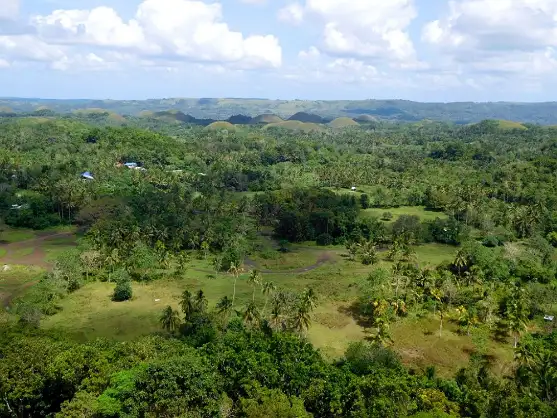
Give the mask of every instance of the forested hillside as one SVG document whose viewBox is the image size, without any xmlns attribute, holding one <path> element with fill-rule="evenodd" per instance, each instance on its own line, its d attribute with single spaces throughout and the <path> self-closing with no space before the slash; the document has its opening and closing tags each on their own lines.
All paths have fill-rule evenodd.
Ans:
<svg viewBox="0 0 557 418">
<path fill-rule="evenodd" d="M 487 119 L 500 119 L 547 125 L 557 125 L 557 102 L 535 103 L 520 103 L 498 102 L 483 103 L 467 102 L 443 103 L 424 103 L 401 100 L 355 100 L 331 101 L 240 99 L 233 98 L 213 99 L 175 98 L 140 100 L 52 100 L 40 99 L 0 98 L 0 113 L 44 111 L 49 110 L 60 113 L 67 113 L 82 109 L 103 109 L 119 114 L 136 116 L 144 112 L 163 112 L 173 109 L 200 119 L 209 119 L 224 120 L 234 115 L 240 114 L 254 117 L 263 114 L 276 114 L 285 120 L 298 113 L 309 113 L 331 120 L 340 117 L 356 118 L 364 115 L 380 120 L 388 120 L 414 122 L 425 119 L 463 124 L 478 122 Z"/>
<path fill-rule="evenodd" d="M 557 128 L 508 121 L 552 122 L 554 115 L 529 113 L 536 106 L 546 110 L 554 105 L 511 105 L 444 107 L 445 115 L 433 106 L 396 102 L 391 105 L 421 120 L 426 112 L 437 112 L 437 119 L 480 121 L 486 112 L 500 119 L 462 126 L 428 121 L 403 124 L 371 120 L 358 123 L 288 120 L 319 129 L 292 129 L 268 116 L 251 125 L 222 122 L 206 126 L 155 114 L 122 118 L 106 113 L 7 115 L 0 119 L 0 336 L 0 417 L 471 417 L 557 417 Z M 146 102 L 76 102 L 45 104 L 53 110 L 98 106 L 129 115 L 147 109 Z M 324 104 L 296 109 L 326 116 L 369 113 L 352 101 L 333 111 Z M 195 115 L 185 100 L 163 105 L 200 117 L 212 117 L 210 100 Z M 40 102 L 5 100 L 1 104 L 26 113 Z M 280 113 L 271 103 L 257 104 L 257 114 Z M 231 114 L 254 114 L 236 100 Z"/>
</svg>

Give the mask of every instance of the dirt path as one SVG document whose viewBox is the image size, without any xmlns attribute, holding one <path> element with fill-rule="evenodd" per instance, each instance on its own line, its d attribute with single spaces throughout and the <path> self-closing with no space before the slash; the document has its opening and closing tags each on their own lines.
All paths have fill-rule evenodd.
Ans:
<svg viewBox="0 0 557 418">
<path fill-rule="evenodd" d="M 34 281 L 31 281 L 24 284 L 19 287 L 16 291 L 8 293 L 6 292 L 0 292 L 0 304 L 5 310 L 9 310 L 12 301 L 16 298 L 23 294 L 26 290 L 38 283 L 38 279 Z"/>
<path fill-rule="evenodd" d="M 6 244 L 0 244 L 0 249 L 6 250 L 6 255 L 0 258 L 0 264 L 14 264 L 31 266 L 32 265 L 41 267 L 47 269 L 51 268 L 52 264 L 46 261 L 46 253 L 42 247 L 39 244 L 50 239 L 64 237 L 71 238 L 74 234 L 71 232 L 64 232 L 60 233 L 50 232 L 42 233 L 38 233 L 37 238 Z M 30 255 L 20 256 L 13 254 L 18 250 L 25 249 L 30 248 L 34 249 Z"/>
</svg>

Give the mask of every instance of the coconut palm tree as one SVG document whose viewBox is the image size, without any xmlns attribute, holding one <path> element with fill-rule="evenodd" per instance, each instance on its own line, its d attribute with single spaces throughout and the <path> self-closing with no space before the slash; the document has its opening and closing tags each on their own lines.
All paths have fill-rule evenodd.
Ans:
<svg viewBox="0 0 557 418">
<path fill-rule="evenodd" d="M 187 290 L 182 293 L 180 302 L 180 306 L 184 315 L 186 320 L 195 312 L 196 308 L 196 306 L 194 298 L 191 292 Z"/>
<path fill-rule="evenodd" d="M 205 295 L 204 294 L 203 290 L 199 290 L 196 294 L 194 299 L 195 311 L 203 313 L 206 312 L 208 305 L 208 301 Z"/>
<path fill-rule="evenodd" d="M 254 302 L 250 302 L 243 313 L 242 316 L 243 321 L 245 325 L 250 326 L 255 326 L 259 324 L 261 320 L 261 316 L 258 309 L 257 308 L 256 304 Z"/>
<path fill-rule="evenodd" d="M 370 339 L 375 343 L 384 347 L 388 345 L 393 343 L 392 337 L 391 337 L 389 325 L 385 318 L 378 318 L 376 322 L 376 332 Z"/>
<path fill-rule="evenodd" d="M 301 334 L 303 333 L 305 334 L 311 325 L 311 321 L 310 312 L 305 304 L 301 303 L 298 307 L 294 314 L 294 316 L 292 319 L 292 328 Z"/>
<path fill-rule="evenodd" d="M 377 253 L 377 249 L 374 242 L 368 241 L 360 245 L 361 250 L 362 264 L 367 265 L 371 265 L 376 264 L 379 258 Z"/>
<path fill-rule="evenodd" d="M 275 284 L 271 281 L 263 283 L 262 292 L 265 296 L 265 302 L 263 310 L 263 315 L 265 315 L 267 305 L 269 296 L 273 294 L 276 290 L 276 288 Z"/>
<path fill-rule="evenodd" d="M 252 297 L 252 302 L 255 302 L 255 291 L 257 286 L 261 285 L 261 275 L 258 270 L 255 269 L 250 272 L 248 279 L 248 283 L 252 286 L 253 290 Z"/>
<path fill-rule="evenodd" d="M 232 262 L 228 271 L 234 278 L 234 283 L 232 299 L 232 305 L 234 305 L 235 298 L 236 292 L 236 286 L 238 277 L 244 272 L 243 268 L 237 264 L 233 263 Z"/>
<path fill-rule="evenodd" d="M 395 298 L 399 298 L 399 291 L 407 286 L 408 280 L 405 270 L 404 266 L 400 261 L 394 265 L 392 269 L 393 279 L 391 285 L 395 291 Z"/>
<path fill-rule="evenodd" d="M 216 306 L 217 312 L 221 315 L 223 316 L 224 322 L 223 320 L 224 323 L 228 322 L 228 319 L 232 310 L 233 305 L 232 304 L 232 299 L 227 296 L 223 296 L 219 301 Z"/>
<path fill-rule="evenodd" d="M 180 323 L 179 314 L 177 311 L 173 310 L 171 306 L 167 306 L 164 310 L 160 318 L 160 322 L 163 329 L 168 332 L 171 333 L 178 329 Z"/>
<path fill-rule="evenodd" d="M 458 319 L 459 323 L 466 331 L 467 336 L 470 336 L 471 329 L 479 323 L 477 316 L 474 310 L 468 310 L 463 306 L 459 306 L 457 310 Z"/>
<path fill-rule="evenodd" d="M 446 316 L 447 306 L 445 295 L 442 289 L 436 288 L 437 289 L 432 289 L 431 294 L 435 301 L 436 312 L 440 319 L 439 337 L 443 336 L 442 335 L 443 327 L 444 320 Z"/>
<path fill-rule="evenodd" d="M 466 250 L 464 249 L 460 249 L 457 253 L 455 259 L 453 263 L 456 268 L 457 268 L 459 278 L 462 274 L 462 270 L 466 268 L 468 265 L 469 260 L 468 259 L 468 255 Z"/>
<path fill-rule="evenodd" d="M 313 311 L 316 307 L 317 305 L 318 297 L 316 293 L 313 289 L 314 288 L 307 288 L 302 295 L 301 300 L 302 304 L 307 310 L 309 312 Z"/>
</svg>

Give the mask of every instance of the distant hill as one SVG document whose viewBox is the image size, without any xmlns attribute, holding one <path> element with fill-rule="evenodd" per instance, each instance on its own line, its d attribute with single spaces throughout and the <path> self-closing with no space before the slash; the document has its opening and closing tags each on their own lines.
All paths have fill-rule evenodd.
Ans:
<svg viewBox="0 0 557 418">
<path fill-rule="evenodd" d="M 252 120 L 252 117 L 243 115 L 234 115 L 229 118 L 226 120 L 232 124 L 250 124 Z"/>
<path fill-rule="evenodd" d="M 513 129 L 526 130 L 529 129 L 522 124 L 518 122 L 506 120 L 497 120 L 498 128 L 504 130 L 511 130 Z"/>
<path fill-rule="evenodd" d="M 227 121 L 216 121 L 212 123 L 208 125 L 207 125 L 205 129 L 212 130 L 227 130 L 232 131 L 236 130 L 236 126 Z"/>
<path fill-rule="evenodd" d="M 119 124 L 126 122 L 126 118 L 119 114 L 109 110 L 101 108 L 84 108 L 82 109 L 77 109 L 73 111 L 74 114 L 82 116 L 86 118 L 93 119 L 105 119 L 114 123 Z M 50 108 L 47 110 L 39 110 L 35 111 L 35 114 L 39 114 L 44 113 L 44 116 L 52 116 L 53 112 Z"/>
<path fill-rule="evenodd" d="M 329 101 L 248 99 L 226 98 L 174 98 L 141 100 L 67 100 L 0 98 L 0 109 L 8 108 L 18 113 L 30 113 L 43 106 L 57 113 L 69 113 L 77 109 L 93 108 L 102 109 L 121 115 L 137 116 L 147 111 L 155 114 L 173 109 L 198 120 L 226 120 L 236 114 L 254 118 L 263 114 L 272 114 L 284 119 L 298 120 L 302 122 L 325 123 L 340 117 L 354 118 L 358 123 L 367 123 L 384 120 L 392 121 L 416 122 L 426 119 L 436 122 L 452 122 L 463 125 L 480 122 L 487 119 L 551 125 L 557 125 L 557 102 L 531 103 L 492 102 L 483 103 L 467 102 L 443 103 L 423 103 L 404 100 L 339 100 Z M 181 116 L 168 114 L 166 116 L 177 118 Z"/>
<path fill-rule="evenodd" d="M 309 132 L 314 131 L 323 131 L 324 127 L 318 124 L 309 122 L 304 122 L 293 120 L 288 120 L 280 122 L 267 124 L 264 129 L 278 128 L 293 131 Z"/>
<path fill-rule="evenodd" d="M 152 117 L 161 119 L 172 120 L 181 122 L 186 123 L 195 123 L 197 119 L 180 111 L 176 110 L 169 110 L 167 111 L 161 111 L 153 113 Z"/>
<path fill-rule="evenodd" d="M 355 117 L 354 116 L 354 121 L 361 123 L 367 123 L 376 122 L 378 119 L 376 117 L 369 115 L 360 115 Z"/>
<path fill-rule="evenodd" d="M 335 119 L 328 124 L 331 128 L 336 129 L 342 129 L 352 127 L 360 127 L 359 123 L 352 119 L 347 117 L 341 117 Z"/>
<path fill-rule="evenodd" d="M 298 112 L 293 115 L 286 120 L 292 121 L 296 121 L 319 124 L 324 123 L 324 119 L 320 116 L 303 112 Z"/>
<path fill-rule="evenodd" d="M 264 114 L 256 116 L 252 119 L 251 123 L 254 124 L 259 124 L 278 123 L 283 122 L 283 119 L 276 115 L 272 114 Z"/>
</svg>

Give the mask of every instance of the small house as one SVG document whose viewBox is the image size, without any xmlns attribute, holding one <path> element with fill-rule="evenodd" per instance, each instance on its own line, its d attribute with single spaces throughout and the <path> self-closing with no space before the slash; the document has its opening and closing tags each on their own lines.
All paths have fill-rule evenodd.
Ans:
<svg viewBox="0 0 557 418">
<path fill-rule="evenodd" d="M 554 316 L 546 315 L 545 314 L 544 319 L 545 321 L 552 322 L 554 321 Z"/>
<path fill-rule="evenodd" d="M 87 172 L 82 173 L 81 177 L 88 180 L 94 180 L 94 178 L 90 172 L 86 171 Z"/>
</svg>

